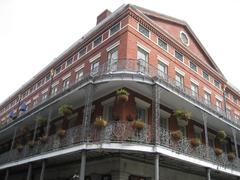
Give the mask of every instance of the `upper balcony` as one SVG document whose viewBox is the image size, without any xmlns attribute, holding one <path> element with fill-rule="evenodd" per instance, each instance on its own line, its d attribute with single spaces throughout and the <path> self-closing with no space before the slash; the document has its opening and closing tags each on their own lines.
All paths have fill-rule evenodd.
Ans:
<svg viewBox="0 0 240 180">
<path fill-rule="evenodd" d="M 201 97 L 192 97 L 192 91 L 177 82 L 149 64 L 144 64 L 139 60 L 119 60 L 113 64 L 106 63 L 101 65 L 90 73 L 85 75 L 80 81 L 74 83 L 66 89 L 63 89 L 53 96 L 19 116 L 15 121 L 10 122 L 3 127 L 1 131 L 1 139 L 8 139 L 13 137 L 15 126 L 19 129 L 20 125 L 29 124 L 31 128 L 31 136 L 33 140 L 30 145 L 25 139 L 19 148 L 15 141 L 11 145 L 11 149 L 0 156 L 0 168 L 2 169 L 31 161 L 47 158 L 77 151 L 84 149 L 105 149 L 112 150 L 156 152 L 172 157 L 180 159 L 198 165 L 207 166 L 224 171 L 240 175 L 240 163 L 237 157 L 232 161 L 226 153 L 217 154 L 214 149 L 203 143 L 197 146 L 193 146 L 191 137 L 184 137 L 176 140 L 173 136 L 171 128 L 165 129 L 158 125 L 154 125 L 154 103 L 159 103 L 171 108 L 172 110 L 180 107 L 188 110 L 192 112 L 193 120 L 203 125 L 202 112 L 207 113 L 209 117 L 208 127 L 216 131 L 224 129 L 229 136 L 231 133 L 231 128 L 239 125 L 235 124 L 233 120 L 227 118 L 224 112 L 215 106 L 208 103 Z M 128 87 L 138 94 L 139 103 L 149 107 L 149 112 L 148 121 L 144 121 L 144 125 L 136 126 L 131 120 L 121 117 L 116 120 L 111 121 L 98 125 L 92 121 L 96 119 L 91 119 L 92 109 L 99 111 L 97 107 L 93 108 L 92 104 L 103 103 L 104 97 L 113 98 L 115 97 L 114 91 L 122 87 Z M 41 139 L 37 133 L 38 127 L 33 121 L 39 114 L 48 118 L 48 122 L 52 122 L 56 123 L 62 118 L 57 116 L 58 110 L 58 106 L 63 103 L 68 103 L 73 104 L 75 109 L 82 113 L 78 120 L 81 123 L 75 124 L 61 132 L 57 131 L 49 125 L 39 132 L 41 135 L 45 131 L 49 131 L 48 136 Z M 153 92 L 153 85 L 159 87 L 161 92 L 157 92 L 160 97 L 160 102 L 156 102 L 156 97 Z M 22 137 L 19 132 L 15 134 L 19 141 Z M 95 86 L 93 94 L 92 89 L 88 89 L 88 85 Z M 128 109 L 131 106 L 120 106 L 124 109 Z M 148 104 L 141 101 L 148 98 Z"/>
</svg>

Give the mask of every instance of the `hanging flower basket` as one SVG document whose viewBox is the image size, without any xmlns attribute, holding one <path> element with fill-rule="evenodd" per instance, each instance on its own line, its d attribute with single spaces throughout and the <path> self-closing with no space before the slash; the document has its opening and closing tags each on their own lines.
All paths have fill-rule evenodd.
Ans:
<svg viewBox="0 0 240 180">
<path fill-rule="evenodd" d="M 178 119 L 186 120 L 186 121 L 190 119 L 191 117 L 191 113 L 180 109 L 176 109 L 173 115 Z"/>
<path fill-rule="evenodd" d="M 172 131 L 171 134 L 172 138 L 176 141 L 180 141 L 178 140 L 182 139 L 183 135 L 181 131 L 179 130 L 175 130 L 177 131 Z"/>
<path fill-rule="evenodd" d="M 47 142 L 48 138 L 48 137 L 49 136 L 45 135 L 39 138 L 40 142 L 44 144 L 45 143 Z"/>
<path fill-rule="evenodd" d="M 23 150 L 23 145 L 21 144 L 17 144 L 17 147 L 16 147 L 19 153 L 20 152 Z"/>
<path fill-rule="evenodd" d="M 61 105 L 58 110 L 59 115 L 62 116 L 68 116 L 72 114 L 73 114 L 73 110 L 72 106 L 65 104 L 63 105 Z"/>
<path fill-rule="evenodd" d="M 228 155 L 228 160 L 232 162 L 233 161 L 234 161 L 236 157 L 235 153 L 231 152 L 229 152 Z"/>
<path fill-rule="evenodd" d="M 222 141 L 226 139 L 227 135 L 226 135 L 225 131 L 221 130 L 222 131 L 218 131 L 217 136 L 216 136 L 218 140 Z"/>
<path fill-rule="evenodd" d="M 65 137 L 66 133 L 66 130 L 62 129 L 60 129 L 57 131 L 57 135 L 61 138 Z"/>
<path fill-rule="evenodd" d="M 123 102 L 127 102 L 129 98 L 129 94 L 127 90 L 123 89 L 119 89 L 119 91 L 118 89 L 116 93 L 117 97 L 117 100 Z"/>
<path fill-rule="evenodd" d="M 202 144 L 201 140 L 198 138 L 195 138 L 191 139 L 191 144 L 193 147 L 197 147 Z"/>
<path fill-rule="evenodd" d="M 107 125 L 107 121 L 105 120 L 100 116 L 101 117 L 97 117 L 94 123 L 95 126 L 100 127 L 105 127 Z"/>
<path fill-rule="evenodd" d="M 132 123 L 132 127 L 135 129 L 143 129 L 145 127 L 145 123 L 141 120 L 134 120 Z"/>
<path fill-rule="evenodd" d="M 222 155 L 223 151 L 223 150 L 219 148 L 215 148 L 215 151 L 214 149 L 216 156 L 218 156 Z"/>
<path fill-rule="evenodd" d="M 32 139 L 31 141 L 28 141 L 28 146 L 31 148 L 33 148 L 35 143 Z"/>
</svg>

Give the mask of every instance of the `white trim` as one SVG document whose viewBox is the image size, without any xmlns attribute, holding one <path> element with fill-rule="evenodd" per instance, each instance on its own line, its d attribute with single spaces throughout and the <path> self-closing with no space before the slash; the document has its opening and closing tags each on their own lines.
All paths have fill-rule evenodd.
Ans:
<svg viewBox="0 0 240 180">
<path fill-rule="evenodd" d="M 62 76 L 62 80 L 64 80 L 70 77 L 71 76 L 71 72 L 69 73 L 63 77 Z"/>
<path fill-rule="evenodd" d="M 108 38 L 112 37 L 114 35 L 121 30 L 122 23 L 121 22 L 121 21 L 117 23 L 110 27 L 108 31 Z M 111 27 L 112 29 L 114 27 L 118 24 L 120 24 L 120 29 L 111 35 L 110 34 Z"/>
<path fill-rule="evenodd" d="M 77 72 L 86 66 L 84 65 L 86 64 L 82 64 L 76 68 L 75 69 L 74 71 Z"/>
<path fill-rule="evenodd" d="M 91 63 L 101 57 L 101 53 L 99 53 L 93 57 L 89 60 L 89 63 Z"/>
<path fill-rule="evenodd" d="M 142 24 L 141 23 L 137 23 L 137 31 L 145 37 L 149 39 L 151 39 L 151 31 L 146 27 Z M 140 24 L 142 26 L 149 31 L 149 37 L 144 34 L 141 32 L 140 33 L 139 26 Z"/>
<path fill-rule="evenodd" d="M 169 66 L 169 61 L 168 61 L 164 59 L 158 55 L 157 57 L 158 61 L 159 61 L 168 66 Z"/>
<path fill-rule="evenodd" d="M 149 55 L 151 50 L 145 46 L 138 42 L 137 41 L 137 46 L 145 51 L 146 51 Z"/>
<path fill-rule="evenodd" d="M 44 89 L 41 93 L 42 94 L 46 93 L 48 90 L 48 88 Z"/>
<path fill-rule="evenodd" d="M 196 85 L 199 86 L 199 82 L 191 77 L 190 76 L 190 81 Z"/>
<path fill-rule="evenodd" d="M 204 87 L 204 91 L 205 91 L 210 94 L 212 93 L 211 90 L 206 87 Z"/>
<path fill-rule="evenodd" d="M 31 103 L 31 99 L 29 100 L 25 103 L 27 105 Z"/>
<path fill-rule="evenodd" d="M 169 47 L 168 43 L 159 37 L 157 37 L 157 45 L 163 50 L 167 52 L 169 52 Z M 166 50 L 162 47 L 159 45 L 159 39 L 163 42 L 167 44 L 167 50 Z M 155 44 L 156 44 L 156 43 L 155 42 Z"/>
<path fill-rule="evenodd" d="M 111 51 L 111 50 L 120 45 L 120 41 L 118 41 L 108 47 L 106 49 L 107 52 Z"/>
<path fill-rule="evenodd" d="M 100 103 L 102 104 L 100 105 L 104 105 L 102 106 L 109 104 L 114 103 L 115 99 L 115 97 L 112 97 L 108 99 Z"/>
<path fill-rule="evenodd" d="M 145 108 L 149 108 L 151 104 L 148 103 L 136 97 L 135 98 L 134 97 L 136 104 L 141 106 Z"/>
<path fill-rule="evenodd" d="M 202 133 L 203 131 L 203 129 L 201 127 L 194 125 L 194 132 L 198 133 Z"/>
<path fill-rule="evenodd" d="M 35 100 L 39 97 L 38 93 L 37 95 L 33 97 L 33 100 Z"/>
<path fill-rule="evenodd" d="M 179 68 L 175 67 L 175 71 L 183 76 L 185 76 L 185 73 L 181 70 Z"/>
<path fill-rule="evenodd" d="M 221 96 L 216 94 L 215 96 L 217 100 L 218 99 L 220 101 L 224 100 L 223 99 Z"/>
<path fill-rule="evenodd" d="M 57 81 L 56 81 L 50 86 L 53 87 L 54 87 L 58 85 L 59 84 L 59 80 Z"/>
<path fill-rule="evenodd" d="M 181 30 L 179 34 L 181 42 L 181 43 L 185 45 L 185 46 L 189 46 L 190 44 L 190 40 L 186 32 L 182 31 Z M 181 37 L 181 34 L 185 34 L 187 38 L 188 42 L 187 44 L 184 43 Z"/>
</svg>

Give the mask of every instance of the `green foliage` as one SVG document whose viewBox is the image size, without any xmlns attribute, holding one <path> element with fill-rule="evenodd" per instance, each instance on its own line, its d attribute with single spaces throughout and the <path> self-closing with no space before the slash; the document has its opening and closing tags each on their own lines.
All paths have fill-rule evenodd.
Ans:
<svg viewBox="0 0 240 180">
<path fill-rule="evenodd" d="M 73 113 L 73 109 L 71 105 L 64 104 L 62 105 L 58 108 L 58 112 L 60 116 L 67 116 L 72 114 Z"/>
<path fill-rule="evenodd" d="M 124 95 L 129 96 L 129 92 L 126 90 L 122 88 L 116 91 L 117 96 L 122 95 Z"/>
<path fill-rule="evenodd" d="M 177 118 L 183 119 L 187 120 L 191 118 L 191 113 L 180 109 L 176 109 L 174 113 L 174 116 Z"/>
</svg>

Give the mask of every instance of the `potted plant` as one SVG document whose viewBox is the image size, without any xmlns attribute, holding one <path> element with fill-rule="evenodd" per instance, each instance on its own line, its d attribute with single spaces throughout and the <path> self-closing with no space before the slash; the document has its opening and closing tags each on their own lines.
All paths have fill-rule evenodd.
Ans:
<svg viewBox="0 0 240 180">
<path fill-rule="evenodd" d="M 47 124 L 47 118 L 41 116 L 37 116 L 36 119 L 35 119 L 40 126 L 46 126 Z"/>
<path fill-rule="evenodd" d="M 232 160 L 233 162 L 236 157 L 235 153 L 233 152 L 229 152 L 228 155 L 228 160 L 232 162 Z"/>
<path fill-rule="evenodd" d="M 191 113 L 180 109 L 176 109 L 174 113 L 174 116 L 178 119 L 185 120 L 189 120 L 191 117 Z"/>
<path fill-rule="evenodd" d="M 58 108 L 58 111 L 59 115 L 64 116 L 68 116 L 72 114 L 73 113 L 73 109 L 71 105 L 64 104 L 62 105 Z"/>
<path fill-rule="evenodd" d="M 201 141 L 199 138 L 192 138 L 191 141 L 191 145 L 194 147 L 199 147 L 197 146 L 201 145 L 202 142 Z"/>
<path fill-rule="evenodd" d="M 145 124 L 143 120 L 137 119 L 139 120 L 134 120 L 132 123 L 132 127 L 135 129 L 143 129 L 145 126 Z"/>
<path fill-rule="evenodd" d="M 182 131 L 178 130 L 174 130 L 176 131 L 173 131 L 170 133 L 172 137 L 175 141 L 180 141 L 178 140 L 182 139 L 183 134 Z"/>
<path fill-rule="evenodd" d="M 48 136 L 46 135 L 41 136 L 43 137 L 39 137 L 40 142 L 44 144 L 45 143 L 47 142 L 48 138 Z"/>
<path fill-rule="evenodd" d="M 222 141 L 226 139 L 227 135 L 226 135 L 225 131 L 221 130 L 222 131 L 218 131 L 217 136 L 216 136 L 218 140 Z"/>
<path fill-rule="evenodd" d="M 28 141 L 28 146 L 31 148 L 33 148 L 35 143 L 33 140 L 29 140 L 31 141 Z"/>
<path fill-rule="evenodd" d="M 57 135 L 61 138 L 63 138 L 66 134 L 66 130 L 65 130 L 61 128 L 57 131 Z"/>
<path fill-rule="evenodd" d="M 17 147 L 18 152 L 21 152 L 23 149 L 23 145 L 21 144 L 17 144 L 16 149 Z"/>
<path fill-rule="evenodd" d="M 107 121 L 102 118 L 102 116 L 98 116 L 100 117 L 97 117 L 94 123 L 95 126 L 100 127 L 105 127 L 107 125 Z"/>
<path fill-rule="evenodd" d="M 223 150 L 219 148 L 215 148 L 215 150 L 214 150 L 216 155 L 218 156 L 222 155 L 223 151 Z"/>
<path fill-rule="evenodd" d="M 117 99 L 119 101 L 123 102 L 127 102 L 129 97 L 129 92 L 126 90 L 122 88 L 116 91 Z"/>
</svg>

